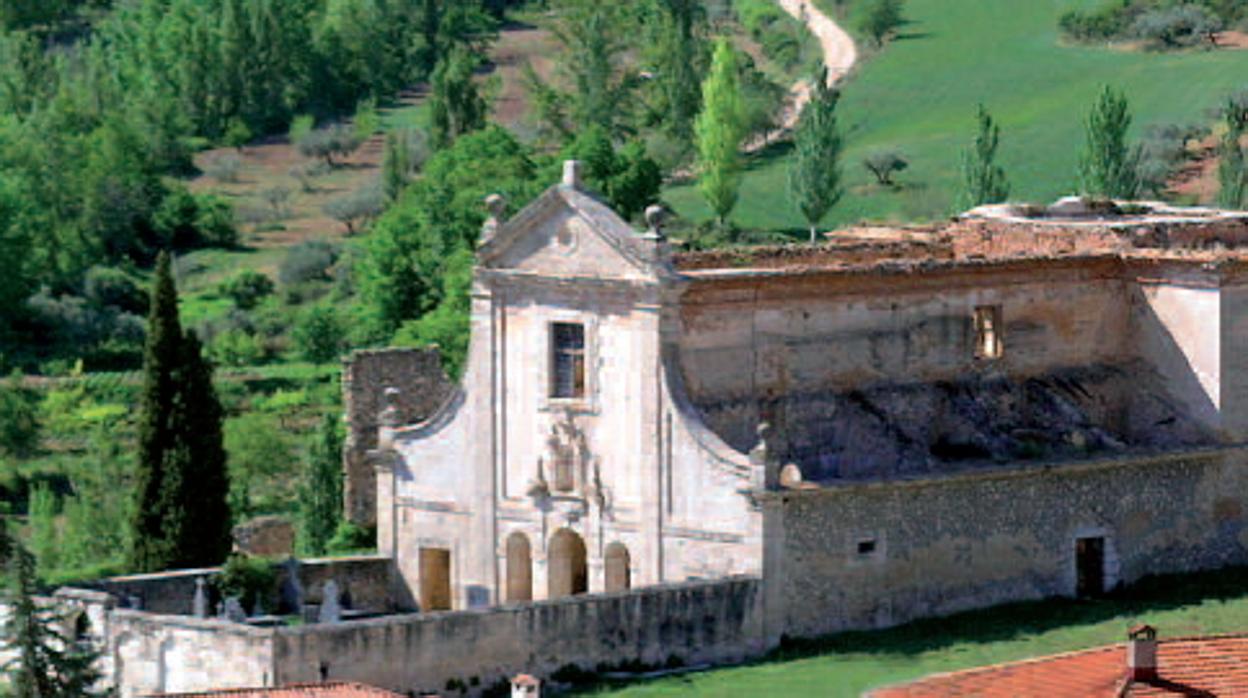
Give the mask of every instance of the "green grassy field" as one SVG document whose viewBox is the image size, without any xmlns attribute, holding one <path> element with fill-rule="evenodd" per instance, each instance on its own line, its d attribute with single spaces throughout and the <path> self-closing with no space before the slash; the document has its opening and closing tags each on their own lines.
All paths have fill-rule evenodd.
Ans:
<svg viewBox="0 0 1248 698">
<path fill-rule="evenodd" d="M 673 677 L 619 687 L 597 687 L 585 693 L 626 697 L 683 696 L 747 697 L 762 696 L 858 696 L 867 690 L 931 674 L 1122 642 L 1129 627 L 1144 621 L 1157 627 L 1163 638 L 1227 632 L 1248 632 L 1248 570 L 1238 569 L 1214 573 L 1148 580 L 1116 598 L 1094 601 L 1061 600 L 1013 605 L 918 622 L 890 630 L 867 633 L 848 633 L 781 650 L 764 662 L 740 667 Z"/>
<path fill-rule="evenodd" d="M 847 145 L 842 165 L 847 181 L 846 195 L 824 223 L 830 226 L 863 220 L 904 221 L 937 219 L 949 213 L 956 189 L 959 154 L 972 136 L 975 104 L 982 101 L 1002 124 L 1001 159 L 1013 186 L 1013 200 L 1047 201 L 1072 191 L 1078 152 L 1083 140 L 1082 119 L 1103 83 L 1126 90 L 1136 114 L 1135 132 L 1161 122 L 1211 122 L 1205 111 L 1227 93 L 1248 83 L 1248 51 L 1227 50 L 1168 53 L 1130 52 L 1113 48 L 1059 45 L 1055 21 L 1063 10 L 1092 3 L 1068 0 L 910 0 L 905 4 L 908 22 L 895 42 L 865 63 L 845 88 L 839 118 Z M 785 152 L 771 152 L 754 161 L 745 179 L 734 220 L 745 228 L 780 230 L 801 228 L 801 220 L 786 197 Z M 911 158 L 911 168 L 899 176 L 900 190 L 871 186 L 861 161 L 865 152 L 884 147 L 897 147 Z M 680 215 L 700 221 L 710 216 L 694 186 L 678 186 L 664 194 Z"/>
</svg>

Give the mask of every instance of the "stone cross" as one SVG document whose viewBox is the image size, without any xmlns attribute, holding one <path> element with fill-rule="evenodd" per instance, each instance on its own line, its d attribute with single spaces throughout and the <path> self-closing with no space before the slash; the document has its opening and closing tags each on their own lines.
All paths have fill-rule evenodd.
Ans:
<svg viewBox="0 0 1248 698">
<path fill-rule="evenodd" d="M 236 623 L 246 623 L 247 616 L 238 597 L 228 597 L 223 604 L 222 613 L 225 620 Z"/>
<path fill-rule="evenodd" d="M 206 583 L 204 577 L 198 577 L 195 581 L 195 592 L 193 602 L 193 615 L 197 618 L 208 618 L 210 609 L 206 588 Z"/>
<path fill-rule="evenodd" d="M 320 608 L 318 620 L 319 623 L 336 623 L 341 622 L 342 616 L 342 607 L 340 591 L 336 581 L 331 579 L 324 586 L 322 603 Z"/>
</svg>

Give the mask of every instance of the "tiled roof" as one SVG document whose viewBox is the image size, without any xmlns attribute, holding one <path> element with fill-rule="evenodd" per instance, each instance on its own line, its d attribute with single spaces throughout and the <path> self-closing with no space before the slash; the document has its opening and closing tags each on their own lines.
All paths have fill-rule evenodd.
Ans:
<svg viewBox="0 0 1248 698">
<path fill-rule="evenodd" d="M 871 693 L 872 698 L 1038 698 L 1077 697 L 1097 698 L 1153 698 L 1165 696 L 1248 696 L 1248 635 L 1158 640 L 1158 679 L 1147 681 L 1127 681 L 1126 650 L 1122 644 L 933 676 L 909 684 L 884 688 Z"/>
<path fill-rule="evenodd" d="M 326 698 L 408 698 L 403 694 L 359 683 L 340 681 L 331 682 L 292 684 L 280 687 L 266 688 L 227 689 L 198 692 L 170 694 L 156 694 L 164 698 Z"/>
</svg>

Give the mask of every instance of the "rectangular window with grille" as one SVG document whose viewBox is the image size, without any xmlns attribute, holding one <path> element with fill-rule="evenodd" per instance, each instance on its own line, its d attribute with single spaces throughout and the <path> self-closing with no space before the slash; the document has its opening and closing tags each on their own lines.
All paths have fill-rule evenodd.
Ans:
<svg viewBox="0 0 1248 698">
<path fill-rule="evenodd" d="M 575 323 L 552 323 L 551 328 L 551 398 L 585 398 L 585 334 L 583 325 Z"/>
</svg>

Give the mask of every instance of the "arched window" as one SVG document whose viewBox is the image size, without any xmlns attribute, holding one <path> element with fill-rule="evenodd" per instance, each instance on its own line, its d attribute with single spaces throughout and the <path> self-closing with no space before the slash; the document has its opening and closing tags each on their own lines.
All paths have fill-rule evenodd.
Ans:
<svg viewBox="0 0 1248 698">
<path fill-rule="evenodd" d="M 614 542 L 607 547 L 605 553 L 605 591 L 610 592 L 623 591 L 631 588 L 630 556 L 627 547 L 619 542 Z"/>
<path fill-rule="evenodd" d="M 532 583 L 531 550 L 529 539 L 524 533 L 514 532 L 507 538 L 506 547 L 506 602 L 522 602 L 532 600 Z"/>
<path fill-rule="evenodd" d="M 548 597 L 553 599 L 571 595 L 587 593 L 588 589 L 588 576 L 586 547 L 582 538 L 575 532 L 565 528 L 556 532 L 551 540 L 548 567 Z"/>
</svg>

